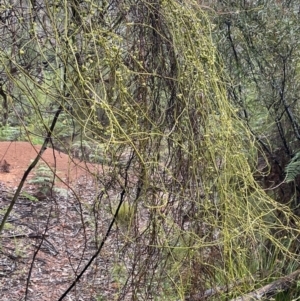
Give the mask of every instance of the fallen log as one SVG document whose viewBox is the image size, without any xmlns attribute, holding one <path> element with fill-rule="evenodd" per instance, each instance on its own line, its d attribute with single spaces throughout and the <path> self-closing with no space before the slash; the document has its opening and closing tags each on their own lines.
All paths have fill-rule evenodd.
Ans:
<svg viewBox="0 0 300 301">
<path fill-rule="evenodd" d="M 244 295 L 230 300 L 231 301 L 248 301 L 267 300 L 273 296 L 277 294 L 290 288 L 297 280 L 300 275 L 300 269 L 288 275 L 280 278 L 262 287 Z M 242 281 L 238 281 L 237 283 L 225 286 L 215 288 L 211 288 L 207 290 L 203 293 L 199 293 L 185 298 L 185 301 L 202 301 L 206 300 L 211 297 L 225 293 L 229 292 L 233 288 L 242 283 Z"/>
<path fill-rule="evenodd" d="M 245 301 L 264 300 L 268 299 L 273 296 L 274 296 L 279 293 L 288 289 L 296 282 L 300 274 L 300 269 L 299 269 L 294 272 L 288 275 L 278 279 L 258 289 L 244 295 L 231 300 L 232 301 Z"/>
</svg>

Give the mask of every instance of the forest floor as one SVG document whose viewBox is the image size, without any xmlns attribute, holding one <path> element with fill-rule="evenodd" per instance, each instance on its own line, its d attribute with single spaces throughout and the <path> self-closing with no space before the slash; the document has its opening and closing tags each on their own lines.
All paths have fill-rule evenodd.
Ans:
<svg viewBox="0 0 300 301">
<path fill-rule="evenodd" d="M 101 171 L 102 165 L 87 164 L 76 159 L 72 160 L 68 155 L 49 148 L 44 153 L 42 159 L 51 169 L 55 169 L 56 174 L 60 179 L 54 184 L 67 192 L 64 196 L 58 195 L 40 197 L 34 186 L 27 181 L 24 190 L 35 193 L 34 199 L 22 194 L 17 201 L 0 238 L 0 297 L 2 301 L 15 301 L 20 300 L 37 301 L 48 301 L 58 300 L 79 274 L 96 252 L 105 234 L 112 219 L 108 202 L 101 202 L 101 210 L 96 210 L 97 198 L 97 186 L 90 172 Z M 121 292 L 122 273 L 129 274 L 127 261 L 121 257 L 126 238 L 115 226 L 107 239 L 103 249 L 87 270 L 84 275 L 64 300 L 98 301 L 102 300 L 129 300 L 130 292 Z M 25 171 L 36 156 L 40 148 L 27 142 L 0 142 L 0 218 L 4 214 Z M 28 179 L 36 177 L 33 171 Z"/>
<path fill-rule="evenodd" d="M 4 183 L 7 187 L 14 188 L 20 183 L 25 171 L 33 160 L 34 160 L 41 148 L 40 146 L 35 146 L 27 142 L 15 142 L 0 142 L 0 182 Z M 56 184 L 56 185 L 64 187 L 63 181 L 67 185 L 76 184 L 78 180 L 84 176 L 89 176 L 91 168 L 94 171 L 99 166 L 83 162 L 77 159 L 72 159 L 66 154 L 55 150 L 51 148 L 47 148 L 43 154 L 42 159 L 39 164 L 44 163 L 48 165 L 55 173 L 60 178 Z M 34 172 L 28 176 L 29 181 L 34 176 Z"/>
</svg>

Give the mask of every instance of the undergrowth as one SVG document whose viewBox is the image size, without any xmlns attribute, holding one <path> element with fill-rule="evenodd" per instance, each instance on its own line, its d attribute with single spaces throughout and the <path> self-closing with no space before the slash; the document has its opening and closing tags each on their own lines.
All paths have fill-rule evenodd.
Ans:
<svg viewBox="0 0 300 301">
<path fill-rule="evenodd" d="M 114 204 L 117 194 L 121 209 L 115 219 L 127 230 L 122 237 L 122 256 L 115 269 L 122 272 L 118 300 L 131 296 L 132 300 L 181 300 L 190 295 L 205 293 L 208 289 L 229 286 L 231 290 L 215 297 L 219 300 L 237 296 L 298 268 L 299 256 L 295 242 L 299 234 L 299 220 L 289 209 L 270 198 L 254 179 L 257 154 L 255 139 L 237 116 L 235 108 L 228 102 L 225 87 L 222 81 L 222 66 L 211 37 L 211 25 L 207 17 L 195 1 L 141 1 L 112 2 L 113 13 L 106 7 L 97 10 L 90 18 L 82 20 L 74 13 L 56 27 L 52 10 L 48 10 L 49 19 L 45 30 L 50 27 L 48 39 L 42 43 L 37 39 L 30 40 L 29 47 L 38 48 L 43 61 L 52 55 L 56 60 L 49 60 L 49 70 L 42 84 L 20 67 L 20 76 L 13 80 L 16 96 L 21 90 L 24 95 L 30 95 L 29 102 L 39 119 L 41 131 L 50 127 L 42 109 L 46 109 L 40 98 L 51 100 L 52 106 L 61 107 L 70 125 L 72 120 L 81 133 L 81 143 L 77 142 L 78 156 L 84 159 L 91 150 L 89 145 L 101 145 L 103 170 L 94 176 L 99 188 L 91 212 L 97 240 L 97 219 L 106 202 Z M 52 182 L 42 166 L 35 180 L 41 191 L 47 190 Z M 92 9 L 92 2 L 76 3 L 74 10 L 87 17 Z M 56 15 L 68 16 L 65 6 L 57 4 Z M 31 56 L 26 51 L 26 43 L 22 57 Z M 56 41 L 53 51 L 50 44 L 52 40 Z M 59 130 L 52 138 L 59 138 Z M 58 31 L 67 28 L 63 35 Z M 76 197 L 80 205 L 80 193 Z"/>
</svg>

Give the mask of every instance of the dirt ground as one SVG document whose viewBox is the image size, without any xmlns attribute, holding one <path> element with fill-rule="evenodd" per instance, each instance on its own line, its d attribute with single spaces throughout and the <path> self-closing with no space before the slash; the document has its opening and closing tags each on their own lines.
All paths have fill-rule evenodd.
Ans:
<svg viewBox="0 0 300 301">
<path fill-rule="evenodd" d="M 104 208 L 106 204 L 101 204 L 102 212 L 90 211 L 97 199 L 94 180 L 87 170 L 95 171 L 101 169 L 100 165 L 87 164 L 76 159 L 72 160 L 68 155 L 49 148 L 44 152 L 42 159 L 65 182 L 57 181 L 56 185 L 62 187 L 69 187 L 67 197 L 58 196 L 40 199 L 36 201 L 20 196 L 13 209 L 7 221 L 6 226 L 0 238 L 0 301 L 17 301 L 21 300 L 34 301 L 50 301 L 57 300 L 70 285 L 79 273 L 95 253 L 97 248 L 96 237 L 104 235 L 112 215 Z M 104 247 L 100 257 L 96 260 L 82 278 L 82 280 L 65 300 L 95 301 L 100 299 L 99 295 L 106 300 L 113 300 L 113 296 L 118 290 L 118 285 L 111 276 L 112 268 L 117 246 L 114 240 L 114 235 L 111 235 L 107 241 L 108 247 Z M 27 142 L 0 142 L 0 219 L 11 200 L 14 190 L 18 185 L 30 163 L 35 159 L 40 148 Z M 95 224 L 101 229 L 95 234 Z M 31 184 L 27 182 L 27 192 Z M 34 170 L 29 178 L 34 177 Z M 75 192 L 78 197 L 73 197 Z"/>
<path fill-rule="evenodd" d="M 151 297 L 136 299 L 136 292 L 147 287 L 146 295 L 155 296 L 162 292 L 163 282 L 149 286 L 149 278 L 143 276 L 152 264 L 148 259 L 150 243 L 144 229 L 150 229 L 149 212 L 139 204 L 134 222 L 134 230 L 116 225 L 111 227 L 113 219 L 112 208 L 119 202 L 123 189 L 122 177 L 117 177 L 121 172 L 112 165 L 84 163 L 77 159 L 71 160 L 69 155 L 48 148 L 41 158 L 62 179 L 55 184 L 61 188 L 69 188 L 66 195 L 58 193 L 50 194 L 45 197 L 31 197 L 35 191 L 29 180 L 25 186 L 27 194 L 21 194 L 16 201 L 0 236 L 0 301 L 60 301 L 68 290 L 65 300 L 80 301 L 104 301 L 155 300 Z M 27 142 L 0 142 L 0 221 L 11 202 L 14 192 L 31 161 L 35 159 L 40 148 Z M 128 191 L 137 186 L 137 176 L 129 173 Z M 79 281 L 68 291 L 82 271 L 85 271 Z M 33 170 L 28 179 L 36 176 Z"/>
<path fill-rule="evenodd" d="M 36 157 L 42 146 L 34 146 L 28 142 L 20 142 L 14 141 L 12 142 L 0 142 L 0 180 L 6 187 L 14 188 L 18 185 L 24 174 L 24 173 L 30 164 Z M 39 164 L 43 162 L 47 164 L 59 178 L 56 182 L 56 185 L 62 187 L 66 185 L 62 184 L 71 185 L 77 181 L 80 177 L 89 175 L 88 170 L 95 170 L 95 165 L 87 164 L 76 159 L 71 159 L 68 155 L 50 148 L 48 148 L 44 152 Z M 32 179 L 35 172 L 34 170 L 29 174 L 28 180 Z"/>
</svg>

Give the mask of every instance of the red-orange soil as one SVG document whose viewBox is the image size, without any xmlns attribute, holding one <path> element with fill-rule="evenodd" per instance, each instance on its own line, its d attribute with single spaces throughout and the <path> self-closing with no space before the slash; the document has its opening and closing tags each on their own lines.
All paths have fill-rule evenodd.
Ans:
<svg viewBox="0 0 300 301">
<path fill-rule="evenodd" d="M 24 173 L 31 163 L 36 157 L 42 146 L 34 146 L 28 142 L 0 142 L 0 181 L 6 186 L 12 188 L 17 187 L 24 174 Z M 71 159 L 68 155 L 50 148 L 47 148 L 43 154 L 39 163 L 46 162 L 47 164 L 63 182 L 70 186 L 76 182 L 81 177 L 90 175 L 87 169 L 95 171 L 95 168 L 100 168 L 98 166 L 81 162 L 77 159 Z M 28 186 L 28 180 L 32 179 L 36 170 L 36 167 L 30 174 L 26 182 Z M 56 185 L 61 186 L 65 186 L 60 181 L 56 181 Z"/>
</svg>

